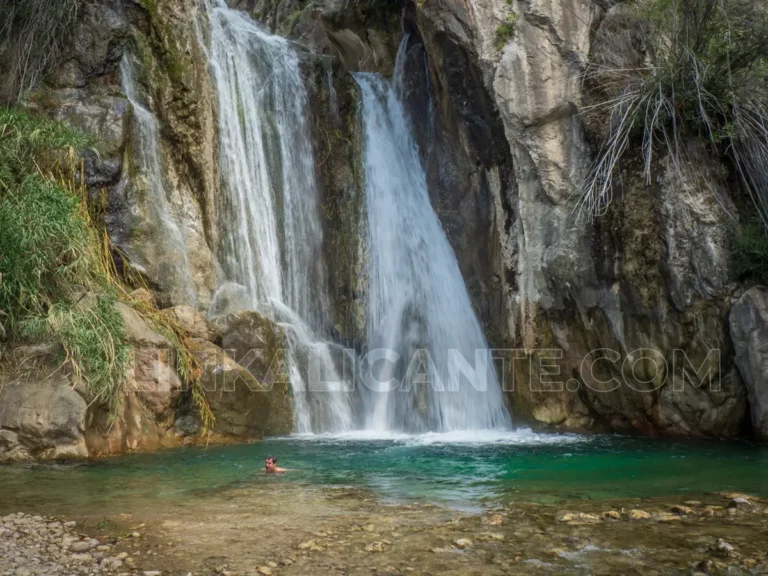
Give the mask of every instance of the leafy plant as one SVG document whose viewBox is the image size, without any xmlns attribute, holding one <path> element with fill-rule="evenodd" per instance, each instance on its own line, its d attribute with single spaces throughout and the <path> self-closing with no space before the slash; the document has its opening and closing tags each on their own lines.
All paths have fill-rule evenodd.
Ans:
<svg viewBox="0 0 768 576">
<path fill-rule="evenodd" d="M 656 154 L 668 155 L 684 186 L 685 180 L 680 167 L 688 163 L 687 144 L 691 139 L 706 139 L 713 155 L 730 158 L 764 225 L 768 228 L 768 13 L 763 3 L 751 0 L 638 0 L 627 11 L 617 27 L 603 27 L 596 37 L 593 61 L 587 71 L 587 80 L 599 85 L 608 98 L 591 108 L 609 115 L 607 134 L 582 191 L 580 205 L 592 216 L 602 214 L 612 201 L 614 180 L 624 155 L 635 139 L 640 146 L 644 177 L 650 183 Z"/>
</svg>

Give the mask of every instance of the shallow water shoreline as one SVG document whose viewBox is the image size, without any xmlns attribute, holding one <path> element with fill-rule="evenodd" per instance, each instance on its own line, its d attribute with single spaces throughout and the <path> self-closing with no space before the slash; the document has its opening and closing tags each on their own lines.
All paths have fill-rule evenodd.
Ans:
<svg viewBox="0 0 768 576">
<path fill-rule="evenodd" d="M 255 574 L 528 574 L 705 573 L 752 574 L 768 570 L 768 487 L 765 483 L 768 452 L 738 443 L 669 442 L 627 438 L 541 435 L 530 432 L 497 437 L 440 435 L 364 438 L 334 436 L 272 438 L 252 445 L 183 449 L 152 454 L 137 454 L 84 463 L 45 463 L 0 467 L 0 514 L 23 512 L 77 522 L 77 531 L 109 548 L 101 556 L 79 557 L 85 564 L 76 569 L 113 573 L 100 564 L 110 557 L 121 561 L 117 575 L 159 571 L 164 575 Z M 266 455 L 279 455 L 281 465 L 294 470 L 284 475 L 266 475 L 261 468 Z M 0 574 L 37 576 L 0 563 Z M 71 554 L 63 550 L 65 565 Z"/>
<path fill-rule="evenodd" d="M 585 574 L 641 573 L 646 574 L 759 574 L 768 570 L 768 501 L 739 493 L 704 494 L 698 500 L 665 498 L 592 501 L 581 499 L 555 505 L 520 502 L 488 507 L 475 515 L 432 504 L 387 505 L 368 490 L 276 484 L 232 488 L 194 498 L 182 505 L 154 506 L 109 516 L 75 516 L 71 529 L 82 543 L 60 552 L 61 571 L 36 572 L 38 565 L 18 566 L 10 565 L 19 553 L 0 559 L 0 573 L 29 576 L 48 574 L 69 574 L 73 565 L 78 573 L 192 575 L 321 574 Z M 0 545 L 18 541 L 3 518 Z M 33 540 L 26 550 L 40 543 Z"/>
</svg>

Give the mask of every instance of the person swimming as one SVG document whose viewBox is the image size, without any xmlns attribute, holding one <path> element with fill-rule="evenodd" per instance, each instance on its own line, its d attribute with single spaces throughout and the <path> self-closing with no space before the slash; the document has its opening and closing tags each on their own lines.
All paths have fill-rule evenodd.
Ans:
<svg viewBox="0 0 768 576">
<path fill-rule="evenodd" d="M 282 473 L 288 471 L 287 469 L 277 467 L 277 459 L 272 456 L 268 456 L 265 461 L 265 469 L 266 473 Z"/>
</svg>

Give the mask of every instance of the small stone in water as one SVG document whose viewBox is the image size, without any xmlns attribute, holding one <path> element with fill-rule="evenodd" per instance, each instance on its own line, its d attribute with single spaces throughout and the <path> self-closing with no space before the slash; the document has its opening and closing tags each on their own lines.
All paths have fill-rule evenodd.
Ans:
<svg viewBox="0 0 768 576">
<path fill-rule="evenodd" d="M 732 557 L 737 555 L 733 546 L 720 538 L 711 549 L 714 554 L 720 557 L 725 558 Z"/>
<path fill-rule="evenodd" d="M 670 508 L 671 512 L 678 514 L 685 515 L 690 515 L 694 513 L 691 507 L 680 505 L 675 505 Z"/>
<path fill-rule="evenodd" d="M 639 509 L 630 510 L 628 515 L 631 520 L 640 520 L 649 519 L 651 515 L 647 512 Z"/>
<path fill-rule="evenodd" d="M 460 538 L 456 540 L 455 539 L 454 544 L 459 548 L 467 548 L 472 546 L 473 542 L 470 540 L 466 538 Z"/>
<path fill-rule="evenodd" d="M 743 497 L 737 497 L 732 499 L 729 505 L 729 508 L 751 508 L 755 506 L 747 499 Z"/>
</svg>

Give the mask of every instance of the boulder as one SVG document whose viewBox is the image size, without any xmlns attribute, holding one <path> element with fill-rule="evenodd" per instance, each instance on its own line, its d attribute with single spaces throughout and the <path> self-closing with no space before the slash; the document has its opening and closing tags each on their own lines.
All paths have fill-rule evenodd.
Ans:
<svg viewBox="0 0 768 576">
<path fill-rule="evenodd" d="M 292 395 L 288 378 L 285 351 L 288 347 L 283 330 L 274 323 L 254 310 L 243 310 L 230 314 L 213 318 L 211 321 L 215 328 L 221 332 L 221 347 L 251 373 L 264 387 L 270 403 L 269 419 L 263 433 L 270 435 L 287 434 L 293 430 L 293 406 Z"/>
<path fill-rule="evenodd" d="M 764 287 L 755 287 L 746 291 L 733 306 L 730 313 L 730 331 L 735 351 L 737 365 L 748 391 L 753 432 L 756 437 L 764 441 L 768 440 L 768 290 Z"/>
<path fill-rule="evenodd" d="M 131 350 L 128 368 L 126 375 L 125 390 L 136 394 L 146 407 L 158 418 L 164 418 L 177 400 L 182 390 L 182 384 L 175 367 L 176 363 L 175 350 L 161 347 L 155 348 L 145 347 Z"/>
<path fill-rule="evenodd" d="M 119 395 L 113 410 L 106 406 L 93 404 L 89 406 L 86 418 L 85 439 L 89 456 L 104 456 L 136 451 L 150 451 L 165 447 L 171 447 L 177 444 L 175 434 L 166 434 L 166 428 L 151 411 L 147 410 L 145 399 L 125 386 Z"/>
<path fill-rule="evenodd" d="M 216 419 L 214 431 L 227 436 L 233 436 L 245 439 L 261 438 L 265 432 L 270 412 L 270 401 L 269 396 L 256 378 L 247 370 L 235 361 L 223 350 L 207 340 L 201 339 L 191 339 L 192 349 L 202 369 L 201 383 L 204 389 L 205 396 Z"/>
<path fill-rule="evenodd" d="M 175 369 L 175 352 L 169 341 L 163 336 L 154 331 L 134 309 L 124 303 L 116 303 L 116 308 L 122 317 L 128 342 L 132 345 L 128 370 L 126 377 L 126 390 L 134 393 L 158 417 L 164 417 L 180 395 L 182 384 Z"/>
<path fill-rule="evenodd" d="M 213 342 L 220 340 L 221 336 L 217 328 L 206 319 L 202 315 L 198 310 L 191 306 L 187 305 L 179 305 L 163 310 L 162 314 L 166 316 L 177 324 L 192 337 L 207 340 Z"/>
<path fill-rule="evenodd" d="M 136 347 L 171 348 L 170 342 L 163 336 L 154 331 L 132 307 L 122 302 L 115 302 L 115 308 L 120 314 L 122 318 L 127 339 L 129 343 Z"/>
<path fill-rule="evenodd" d="M 36 369 L 30 373 L 21 374 L 5 383 L 0 382 L 0 462 L 38 458 L 42 459 L 84 457 L 88 455 L 84 438 L 86 402 L 72 387 L 69 379 L 62 369 L 48 371 Z"/>
</svg>

